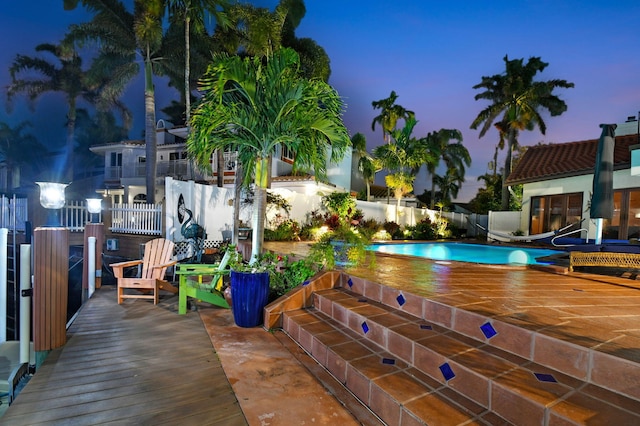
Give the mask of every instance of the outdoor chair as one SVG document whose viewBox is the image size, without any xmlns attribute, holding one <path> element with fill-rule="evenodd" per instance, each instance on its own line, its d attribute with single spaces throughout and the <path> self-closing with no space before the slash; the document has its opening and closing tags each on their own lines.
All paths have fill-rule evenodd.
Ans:
<svg viewBox="0 0 640 426">
<path fill-rule="evenodd" d="M 154 305 L 158 303 L 159 299 L 159 290 L 165 290 L 174 293 L 178 293 L 178 288 L 174 286 L 164 279 L 167 268 L 177 264 L 177 260 L 171 260 L 173 254 L 174 242 L 165 239 L 160 238 L 149 241 L 145 244 L 144 251 L 144 256 L 142 260 L 138 260 L 116 263 L 109 265 L 113 268 L 114 274 L 117 279 L 117 297 L 118 305 L 122 303 L 123 299 L 130 298 L 135 298 L 150 299 L 154 301 Z M 140 277 L 134 278 L 124 277 L 124 268 L 142 265 Z M 135 289 L 141 293 L 133 293 L 125 292 L 126 289 Z"/>
<path fill-rule="evenodd" d="M 228 272 L 226 268 L 232 256 L 233 249 L 227 250 L 219 264 L 178 264 L 175 274 L 179 276 L 179 314 L 186 314 L 188 297 L 193 298 L 224 308 L 230 308 L 222 292 L 222 276 Z M 208 284 L 202 281 L 204 276 L 210 276 L 211 280 Z"/>
</svg>

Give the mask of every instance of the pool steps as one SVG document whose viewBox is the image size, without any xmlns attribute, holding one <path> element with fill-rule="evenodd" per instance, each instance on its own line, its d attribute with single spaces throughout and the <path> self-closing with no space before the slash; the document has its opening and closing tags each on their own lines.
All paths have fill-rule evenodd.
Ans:
<svg viewBox="0 0 640 426">
<path fill-rule="evenodd" d="M 280 326 L 325 369 L 388 425 L 451 424 L 515 424 L 519 425 L 640 424 L 640 398 L 637 382 L 638 364 L 599 353 L 501 321 L 435 302 L 355 277 L 333 272 L 309 283 L 268 308 L 265 318 L 267 326 Z"/>
</svg>

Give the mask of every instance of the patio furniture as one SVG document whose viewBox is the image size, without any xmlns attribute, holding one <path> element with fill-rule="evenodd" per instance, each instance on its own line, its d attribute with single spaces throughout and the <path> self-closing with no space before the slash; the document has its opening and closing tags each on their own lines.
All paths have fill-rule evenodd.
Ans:
<svg viewBox="0 0 640 426">
<path fill-rule="evenodd" d="M 179 296 L 178 313 L 181 315 L 186 314 L 187 308 L 187 296 L 210 304 L 224 308 L 230 308 L 221 291 L 223 275 L 227 273 L 225 269 L 230 259 L 232 250 L 228 250 L 223 257 L 219 264 L 178 264 L 175 274 L 179 276 Z"/>
<path fill-rule="evenodd" d="M 640 254 L 636 253 L 620 252 L 610 252 L 594 251 L 590 252 L 570 251 L 570 259 L 569 272 L 573 272 L 575 267 L 589 266 L 590 267 L 608 267 L 634 269 L 640 269 Z"/>
<path fill-rule="evenodd" d="M 152 299 L 156 305 L 159 300 L 159 290 L 165 290 L 174 293 L 179 292 L 177 288 L 164 279 L 167 268 L 177 264 L 177 260 L 170 260 L 173 254 L 174 242 L 162 238 L 158 238 L 147 242 L 144 247 L 144 256 L 142 260 L 138 260 L 116 263 L 109 265 L 113 268 L 114 274 L 117 279 L 117 290 L 118 304 L 122 303 L 123 299 L 130 298 Z M 124 276 L 124 268 L 142 265 L 140 277 L 130 278 Z M 134 289 L 140 291 L 142 294 L 133 294 L 125 292 L 125 289 Z"/>
</svg>

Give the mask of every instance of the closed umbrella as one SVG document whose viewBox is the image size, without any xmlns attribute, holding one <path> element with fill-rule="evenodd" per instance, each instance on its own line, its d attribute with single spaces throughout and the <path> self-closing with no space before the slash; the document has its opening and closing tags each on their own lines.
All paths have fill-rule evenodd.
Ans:
<svg viewBox="0 0 640 426">
<path fill-rule="evenodd" d="M 601 244 L 602 238 L 602 227 L 604 219 L 612 219 L 614 207 L 613 204 L 613 166 L 614 156 L 615 134 L 616 124 L 601 124 L 602 132 L 599 140 L 594 169 L 594 174 L 590 215 L 591 219 L 596 219 L 596 244 Z"/>
</svg>

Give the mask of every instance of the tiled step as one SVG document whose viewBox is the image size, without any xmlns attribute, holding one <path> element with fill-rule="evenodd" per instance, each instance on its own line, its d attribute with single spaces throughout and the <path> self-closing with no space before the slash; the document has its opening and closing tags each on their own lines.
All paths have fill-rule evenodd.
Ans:
<svg viewBox="0 0 640 426">
<path fill-rule="evenodd" d="M 490 322 L 482 324 L 483 340 L 472 338 L 416 316 L 342 289 L 316 291 L 314 298 L 316 308 L 285 313 L 283 328 L 336 377 L 388 424 L 406 425 L 421 424 L 516 424 L 520 425 L 583 424 L 640 424 L 640 402 L 590 384 L 494 346 L 491 341 L 494 330 Z"/>
</svg>

